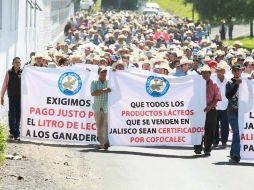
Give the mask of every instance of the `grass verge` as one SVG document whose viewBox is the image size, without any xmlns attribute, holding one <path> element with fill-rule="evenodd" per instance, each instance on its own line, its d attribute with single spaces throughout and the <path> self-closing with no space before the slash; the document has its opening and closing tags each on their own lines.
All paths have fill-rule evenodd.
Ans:
<svg viewBox="0 0 254 190">
<path fill-rule="evenodd" d="M 237 38 L 233 40 L 226 40 L 225 42 L 230 45 L 231 45 L 236 41 L 240 41 L 242 43 L 242 47 L 251 50 L 249 49 L 254 49 L 254 38 L 246 37 L 239 37 L 241 38 Z"/>
<path fill-rule="evenodd" d="M 6 139 L 5 130 L 6 126 L 2 123 L 0 123 L 0 165 L 2 164 L 4 160 L 4 156 L 7 143 L 6 145 Z"/>
<path fill-rule="evenodd" d="M 94 11 L 98 12 L 99 11 L 101 10 L 101 0 L 97 0 L 95 6 L 94 7 Z"/>
<path fill-rule="evenodd" d="M 185 4 L 184 1 L 185 0 L 153 0 L 150 2 L 154 2 L 159 4 L 163 10 L 170 12 L 181 17 L 187 17 L 191 19 L 192 19 L 192 4 L 190 3 Z M 196 11 L 193 19 L 198 20 L 199 18 L 199 16 Z"/>
</svg>

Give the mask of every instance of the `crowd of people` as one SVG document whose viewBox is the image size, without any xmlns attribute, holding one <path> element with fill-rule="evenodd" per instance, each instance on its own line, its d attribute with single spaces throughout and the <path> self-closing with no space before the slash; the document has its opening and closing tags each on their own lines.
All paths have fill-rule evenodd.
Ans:
<svg viewBox="0 0 254 190">
<path fill-rule="evenodd" d="M 222 42 L 218 34 L 213 40 L 209 36 L 209 32 L 206 25 L 199 22 L 194 22 L 186 18 L 182 19 L 176 16 L 166 15 L 143 15 L 135 12 L 121 11 L 109 11 L 104 13 L 98 12 L 89 15 L 83 12 L 78 12 L 68 20 L 64 28 L 64 40 L 55 46 L 48 44 L 44 51 L 31 53 L 31 60 L 25 64 L 40 67 L 65 67 L 77 64 L 89 64 L 98 65 L 99 78 L 92 83 L 91 88 L 91 94 L 95 97 L 94 106 L 95 116 L 98 132 L 98 137 L 101 144 L 99 148 L 108 149 L 109 145 L 106 132 L 107 124 L 107 95 L 112 90 L 108 88 L 106 76 L 107 68 L 111 68 L 115 71 L 120 70 L 128 71 L 135 70 L 139 72 L 150 73 L 158 73 L 164 75 L 170 75 L 176 77 L 182 77 L 188 75 L 197 75 L 201 74 L 207 82 L 207 106 L 203 109 L 206 113 L 206 118 L 204 140 L 204 149 L 202 144 L 194 147 L 196 154 L 201 154 L 203 150 L 206 155 L 210 155 L 212 147 L 218 147 L 221 140 L 223 149 L 227 147 L 229 132 L 229 122 L 233 132 L 233 137 L 230 155 L 232 160 L 236 162 L 240 162 L 240 149 L 239 128 L 237 120 L 238 116 L 238 89 L 241 82 L 241 77 L 253 78 L 254 62 L 254 51 L 243 49 L 241 42 L 236 42 L 230 46 Z M 4 97 L 6 90 L 8 91 L 9 103 L 9 115 L 10 135 L 19 141 L 20 103 L 20 93 L 13 93 L 18 88 L 21 70 L 20 69 L 20 60 L 17 56 L 13 61 L 13 68 L 7 72 L 2 88 L 1 99 L 1 103 L 4 104 Z"/>
</svg>

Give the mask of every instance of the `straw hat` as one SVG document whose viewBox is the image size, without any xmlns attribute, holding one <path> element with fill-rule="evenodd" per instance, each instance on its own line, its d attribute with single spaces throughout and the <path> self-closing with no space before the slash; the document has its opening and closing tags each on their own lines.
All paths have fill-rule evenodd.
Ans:
<svg viewBox="0 0 254 190">
<path fill-rule="evenodd" d="M 43 58 L 44 59 L 50 62 L 52 62 L 52 58 L 48 55 L 44 55 Z"/>
<path fill-rule="evenodd" d="M 185 57 L 181 59 L 180 62 L 179 66 L 186 64 L 190 64 L 191 62 L 192 61 L 187 58 Z"/>
<path fill-rule="evenodd" d="M 118 39 L 125 39 L 126 37 L 126 36 L 122 34 L 118 36 Z"/>
<path fill-rule="evenodd" d="M 204 62 L 205 61 L 206 62 L 210 62 L 211 60 L 212 59 L 208 56 L 205 56 Z"/>
<path fill-rule="evenodd" d="M 227 62 L 223 60 L 219 62 L 216 68 L 216 70 L 223 70 L 227 69 L 228 64 L 227 63 Z"/>
<path fill-rule="evenodd" d="M 44 58 L 44 55 L 41 53 L 36 53 L 34 57 L 35 59 L 38 58 Z"/>
<path fill-rule="evenodd" d="M 114 63 L 113 62 L 112 69 L 116 69 L 116 66 L 119 65 L 123 65 L 125 69 L 127 66 L 127 64 L 121 60 L 118 61 Z"/>
<path fill-rule="evenodd" d="M 207 65 L 204 65 L 204 66 L 200 68 L 200 72 L 202 73 L 203 72 L 211 72 L 211 68 Z"/>
<path fill-rule="evenodd" d="M 162 62 L 159 67 L 159 69 L 164 69 L 168 70 L 169 73 L 173 72 L 172 71 L 172 69 L 170 68 L 168 63 L 164 62 Z"/>
</svg>

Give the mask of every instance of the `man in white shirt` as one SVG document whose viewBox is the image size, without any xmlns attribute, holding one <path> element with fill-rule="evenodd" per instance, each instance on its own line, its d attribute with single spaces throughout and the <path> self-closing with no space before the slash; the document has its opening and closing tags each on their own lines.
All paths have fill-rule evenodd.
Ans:
<svg viewBox="0 0 254 190">
<path fill-rule="evenodd" d="M 218 102 L 217 108 L 217 125 L 215 133 L 215 137 L 213 146 L 216 147 L 218 147 L 219 141 L 221 140 L 223 149 L 224 148 L 226 148 L 229 134 L 229 125 L 227 113 L 228 100 L 225 95 L 226 84 L 228 81 L 225 76 L 225 70 L 227 66 L 227 64 L 225 61 L 221 61 L 218 65 L 216 69 L 217 78 L 214 81 L 217 85 L 219 88 L 221 93 L 222 101 Z M 219 133 L 219 128 L 221 129 Z"/>
</svg>

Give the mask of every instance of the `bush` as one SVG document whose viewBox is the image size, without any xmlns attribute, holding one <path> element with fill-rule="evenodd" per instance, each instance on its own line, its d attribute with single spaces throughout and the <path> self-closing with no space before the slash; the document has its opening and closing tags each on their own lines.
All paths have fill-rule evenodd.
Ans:
<svg viewBox="0 0 254 190">
<path fill-rule="evenodd" d="M 6 147 L 6 139 L 5 130 L 6 126 L 4 124 L 0 123 L 0 163 L 2 163 L 4 159 L 4 155 Z"/>
</svg>

